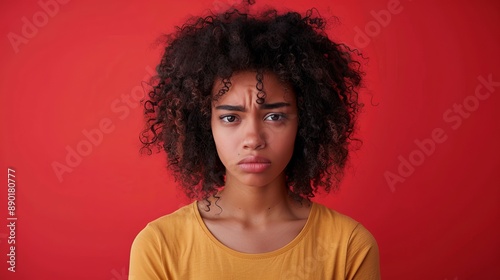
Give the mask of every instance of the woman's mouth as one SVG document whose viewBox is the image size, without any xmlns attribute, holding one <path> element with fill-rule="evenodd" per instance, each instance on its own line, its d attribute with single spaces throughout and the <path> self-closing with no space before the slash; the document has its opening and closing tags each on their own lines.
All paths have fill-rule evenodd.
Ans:
<svg viewBox="0 0 500 280">
<path fill-rule="evenodd" d="M 270 167 L 271 163 L 271 161 L 266 158 L 255 156 L 249 156 L 238 162 L 238 166 L 244 171 L 250 173 L 259 173 L 263 172 Z"/>
</svg>

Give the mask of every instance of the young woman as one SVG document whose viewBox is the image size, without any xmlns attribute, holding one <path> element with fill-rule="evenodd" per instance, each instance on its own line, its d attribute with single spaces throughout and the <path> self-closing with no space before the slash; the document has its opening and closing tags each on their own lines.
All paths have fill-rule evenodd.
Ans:
<svg viewBox="0 0 500 280">
<path fill-rule="evenodd" d="M 141 136 L 146 150 L 161 146 L 167 153 L 169 167 L 188 195 L 195 202 L 148 224 L 137 236 L 132 246 L 130 266 L 130 279 L 360 279 L 380 279 L 378 247 L 374 238 L 361 224 L 346 216 L 310 200 L 320 188 L 328 191 L 337 188 L 346 161 L 359 105 L 356 90 L 361 82 L 361 72 L 348 47 L 331 41 L 324 32 L 325 22 L 310 11 L 304 16 L 294 12 L 281 14 L 273 10 L 254 15 L 232 10 L 221 14 L 193 19 L 168 38 L 165 51 L 159 66 L 154 88 L 145 104 L 148 126 Z"/>
</svg>

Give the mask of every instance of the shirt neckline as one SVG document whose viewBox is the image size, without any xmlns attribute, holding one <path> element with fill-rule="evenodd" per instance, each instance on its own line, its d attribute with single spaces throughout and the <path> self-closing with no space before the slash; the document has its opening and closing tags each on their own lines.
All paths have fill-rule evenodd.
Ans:
<svg viewBox="0 0 500 280">
<path fill-rule="evenodd" d="M 269 252 L 263 253 L 244 253 L 233 249 L 225 245 L 216 238 L 210 231 L 203 220 L 200 213 L 197 205 L 197 201 L 195 201 L 191 204 L 191 208 L 195 216 L 198 223 L 202 230 L 211 241 L 215 245 L 227 253 L 237 257 L 248 259 L 260 259 L 272 257 L 279 255 L 292 249 L 302 240 L 312 226 L 314 222 L 313 221 L 317 214 L 317 207 L 316 203 L 312 202 L 310 213 L 304 226 L 296 237 L 287 244 L 280 248 Z"/>
</svg>

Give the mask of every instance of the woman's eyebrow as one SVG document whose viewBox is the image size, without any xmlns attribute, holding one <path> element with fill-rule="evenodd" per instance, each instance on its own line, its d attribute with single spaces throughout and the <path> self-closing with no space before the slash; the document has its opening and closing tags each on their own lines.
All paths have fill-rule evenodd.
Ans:
<svg viewBox="0 0 500 280">
<path fill-rule="evenodd" d="M 219 105 L 215 107 L 215 109 L 220 110 L 237 111 L 244 112 L 245 110 L 243 106 L 225 105 Z"/>
<path fill-rule="evenodd" d="M 290 106 L 290 104 L 286 102 L 279 102 L 277 103 L 269 103 L 261 104 L 259 105 L 260 109 L 264 109 L 264 110 L 281 108 Z M 245 108 L 243 106 L 227 105 L 219 105 L 215 107 L 215 109 L 220 110 L 234 111 L 245 112 Z"/>
<path fill-rule="evenodd" d="M 280 102 L 276 103 L 268 103 L 260 104 L 260 109 L 275 109 L 279 108 L 286 107 L 290 106 L 290 104 L 286 102 Z"/>
</svg>

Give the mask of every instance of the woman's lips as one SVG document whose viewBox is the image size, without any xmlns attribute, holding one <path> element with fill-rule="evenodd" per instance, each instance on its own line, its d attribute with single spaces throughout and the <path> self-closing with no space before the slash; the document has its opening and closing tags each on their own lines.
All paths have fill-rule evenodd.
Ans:
<svg viewBox="0 0 500 280">
<path fill-rule="evenodd" d="M 270 167 L 271 163 L 271 161 L 266 158 L 255 156 L 250 156 L 245 158 L 238 163 L 238 166 L 244 171 L 250 173 L 259 173 L 263 172 Z"/>
</svg>

